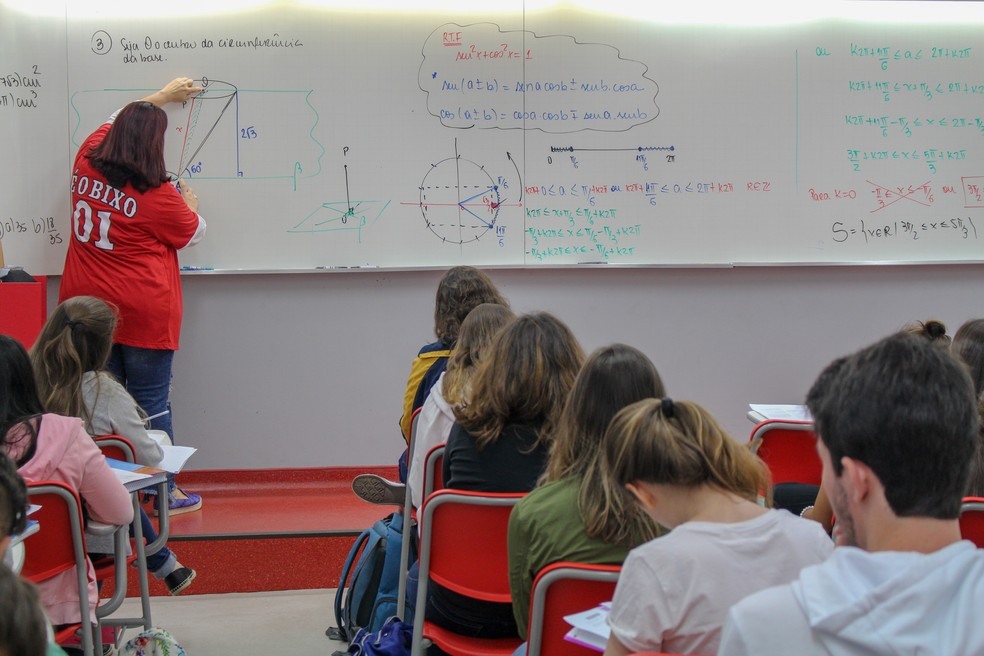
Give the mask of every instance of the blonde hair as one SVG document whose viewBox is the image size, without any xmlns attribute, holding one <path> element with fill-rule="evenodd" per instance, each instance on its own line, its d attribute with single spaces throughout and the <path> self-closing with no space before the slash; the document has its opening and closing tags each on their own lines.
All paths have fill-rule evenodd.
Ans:
<svg viewBox="0 0 984 656">
<path fill-rule="evenodd" d="M 46 411 L 81 418 L 88 424 L 91 418 L 82 396 L 82 379 L 85 372 L 102 370 L 109 356 L 116 323 L 116 311 L 99 297 L 79 296 L 66 300 L 57 307 L 48 319 L 29 354 L 37 383 L 40 400 Z"/>
<path fill-rule="evenodd" d="M 476 438 L 476 446 L 481 449 L 495 441 L 508 425 L 531 427 L 537 434 L 537 440 L 532 449 L 549 440 L 559 419 L 564 403 L 583 360 L 583 351 L 570 329 L 550 313 L 538 312 L 519 317 L 495 335 L 488 354 L 481 362 L 472 380 L 472 398 L 467 406 L 455 408 L 455 417 L 459 424 Z"/>
<path fill-rule="evenodd" d="M 515 319 L 515 314 L 506 306 L 484 302 L 473 309 L 461 324 L 458 341 L 449 360 L 441 391 L 446 401 L 452 406 L 467 404 L 471 379 L 478 364 L 485 356 L 495 334 L 506 325 Z"/>
<path fill-rule="evenodd" d="M 606 486 L 623 490 L 627 483 L 640 482 L 688 487 L 713 486 L 754 502 L 770 489 L 770 477 L 766 465 L 745 447 L 730 437 L 707 410 L 695 403 L 664 398 L 643 400 L 623 409 L 613 420 L 604 438 L 602 454 L 605 472 L 610 479 Z"/>
</svg>

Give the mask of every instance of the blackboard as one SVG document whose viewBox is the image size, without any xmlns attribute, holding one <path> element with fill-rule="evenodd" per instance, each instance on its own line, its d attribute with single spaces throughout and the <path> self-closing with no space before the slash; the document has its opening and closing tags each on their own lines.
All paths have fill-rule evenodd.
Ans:
<svg viewBox="0 0 984 656">
<path fill-rule="evenodd" d="M 199 99 L 169 109 L 167 168 L 187 178 L 197 191 L 210 229 L 206 241 L 182 254 L 182 265 L 219 270 L 342 270 L 355 267 L 425 267 L 458 264 L 524 266 L 580 264 L 669 265 L 984 261 L 984 13 L 978 3 L 848 2 L 847 15 L 766 24 L 766 11 L 739 24 L 663 20 L 661 3 L 653 3 L 652 16 L 617 12 L 618 3 L 598 3 L 595 11 L 562 6 L 525 11 L 523 2 L 504 2 L 489 10 L 351 10 L 288 2 L 218 13 L 132 8 L 128 16 L 69 2 L 62 14 L 41 15 L 0 3 L 0 130 L 5 150 L 0 235 L 8 262 L 42 273 L 59 274 L 71 232 L 68 192 L 71 159 L 83 139 L 115 110 L 181 74 L 196 78 L 207 88 Z"/>
</svg>

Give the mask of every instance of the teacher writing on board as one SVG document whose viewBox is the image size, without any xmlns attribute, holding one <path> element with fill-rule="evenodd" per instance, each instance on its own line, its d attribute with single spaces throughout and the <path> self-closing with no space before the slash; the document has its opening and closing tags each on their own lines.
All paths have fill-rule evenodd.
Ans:
<svg viewBox="0 0 984 656">
<path fill-rule="evenodd" d="M 201 241 L 207 225 L 199 214 L 197 194 L 182 181 L 170 184 L 163 157 L 167 117 L 162 108 L 169 103 L 185 102 L 203 90 L 189 78 L 176 78 L 156 92 L 119 110 L 84 141 L 76 156 L 71 179 L 72 238 L 69 243 L 58 302 L 80 295 L 96 296 L 116 306 L 119 318 L 107 369 L 117 377 L 151 419 L 150 426 L 173 437 L 169 397 L 173 356 L 178 347 L 182 315 L 182 298 L 177 251 Z M 200 497 L 175 490 L 169 504 L 171 514 L 196 510 L 202 505 Z"/>
</svg>

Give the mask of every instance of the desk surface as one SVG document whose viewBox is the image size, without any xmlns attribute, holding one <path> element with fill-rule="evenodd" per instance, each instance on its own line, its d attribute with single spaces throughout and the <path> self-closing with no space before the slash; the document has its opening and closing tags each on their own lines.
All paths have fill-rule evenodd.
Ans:
<svg viewBox="0 0 984 656">
<path fill-rule="evenodd" d="M 106 458 L 107 462 L 113 470 L 119 480 L 129 492 L 145 489 L 166 481 L 167 471 L 109 458 Z"/>
</svg>

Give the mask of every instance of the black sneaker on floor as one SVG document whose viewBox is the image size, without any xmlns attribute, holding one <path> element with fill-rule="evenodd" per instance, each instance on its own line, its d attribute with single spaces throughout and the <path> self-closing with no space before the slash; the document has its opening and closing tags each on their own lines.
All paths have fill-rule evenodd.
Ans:
<svg viewBox="0 0 984 656">
<path fill-rule="evenodd" d="M 178 595 L 183 591 L 192 583 L 196 576 L 196 571 L 190 568 L 182 566 L 176 569 L 164 578 L 165 583 L 171 595 Z"/>
</svg>

